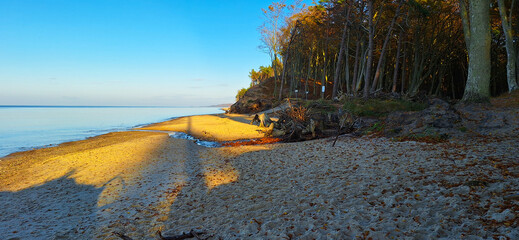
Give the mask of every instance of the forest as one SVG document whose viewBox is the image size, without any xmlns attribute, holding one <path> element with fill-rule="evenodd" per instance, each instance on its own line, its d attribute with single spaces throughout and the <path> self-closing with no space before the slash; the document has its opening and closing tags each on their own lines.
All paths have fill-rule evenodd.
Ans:
<svg viewBox="0 0 519 240">
<path fill-rule="evenodd" d="M 470 102 L 487 102 L 490 97 L 517 90 L 517 72 L 519 61 L 519 44 L 518 4 L 513 0 L 393 0 L 389 1 L 369 0 L 321 0 L 308 6 L 297 1 L 289 3 L 282 0 L 263 9 L 264 23 L 259 28 L 262 44 L 260 48 L 271 57 L 271 64 L 250 72 L 251 86 L 273 79 L 272 97 L 278 99 L 297 97 L 312 99 L 318 98 L 335 100 L 343 96 L 369 98 L 381 93 L 386 93 L 398 96 L 413 97 L 420 95 L 433 96 Z"/>
</svg>

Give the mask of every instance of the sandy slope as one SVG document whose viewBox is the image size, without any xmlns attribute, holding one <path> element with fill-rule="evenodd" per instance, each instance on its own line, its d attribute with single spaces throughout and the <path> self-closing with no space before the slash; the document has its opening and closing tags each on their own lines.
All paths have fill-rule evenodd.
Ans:
<svg viewBox="0 0 519 240">
<path fill-rule="evenodd" d="M 15 237 L 23 239 L 117 239 L 111 232 L 122 232 L 135 239 L 154 239 L 156 230 L 161 228 L 168 234 L 199 228 L 224 239 L 280 239 L 284 238 L 307 239 L 344 239 L 361 238 L 386 239 L 489 238 L 500 235 L 518 239 L 519 206 L 517 201 L 505 201 L 502 197 L 519 191 L 518 143 L 517 136 L 494 138 L 480 138 L 459 142 L 453 139 L 450 143 L 432 144 L 409 142 L 396 142 L 383 138 L 340 138 L 335 147 L 331 148 L 331 138 L 298 143 L 220 148 L 207 148 L 196 145 L 192 141 L 169 138 L 167 134 L 148 132 L 120 132 L 59 146 L 11 155 L 0 160 L 0 240 Z M 232 126 L 224 131 L 213 125 L 219 123 L 226 127 L 231 120 L 227 118 L 197 117 L 153 126 L 169 130 L 176 124 L 178 131 L 188 130 L 225 139 L 225 134 L 231 135 L 242 132 L 253 132 L 246 123 L 231 122 Z"/>
</svg>

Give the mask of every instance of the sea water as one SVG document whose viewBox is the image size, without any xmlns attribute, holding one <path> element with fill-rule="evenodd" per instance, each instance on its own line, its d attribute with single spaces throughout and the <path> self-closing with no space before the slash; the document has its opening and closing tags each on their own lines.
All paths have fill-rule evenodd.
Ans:
<svg viewBox="0 0 519 240">
<path fill-rule="evenodd" d="M 0 157 L 16 152 L 51 146 L 65 142 L 80 140 L 110 132 L 127 130 L 135 127 L 183 116 L 205 114 L 222 113 L 223 111 L 216 107 L 81 107 L 31 106 L 0 106 Z"/>
</svg>

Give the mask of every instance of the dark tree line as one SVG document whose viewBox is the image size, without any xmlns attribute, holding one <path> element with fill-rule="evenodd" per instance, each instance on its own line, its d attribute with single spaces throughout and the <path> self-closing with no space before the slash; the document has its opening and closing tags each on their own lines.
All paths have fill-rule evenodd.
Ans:
<svg viewBox="0 0 519 240">
<path fill-rule="evenodd" d="M 312 6 L 288 5 L 283 1 L 273 4 L 264 11 L 270 25 L 263 25 L 261 29 L 265 49 L 271 54 L 273 61 L 281 60 L 281 66 L 273 69 L 276 85 L 273 95 L 278 98 L 293 97 L 294 93 L 313 91 L 313 96 L 334 99 L 343 94 L 368 97 L 378 92 L 391 92 L 412 97 L 421 94 L 433 95 L 469 101 L 487 101 L 488 97 L 517 89 L 518 37 L 518 7 L 514 0 L 422 0 L 398 0 L 386 1 L 364 0 L 324 0 Z"/>
</svg>

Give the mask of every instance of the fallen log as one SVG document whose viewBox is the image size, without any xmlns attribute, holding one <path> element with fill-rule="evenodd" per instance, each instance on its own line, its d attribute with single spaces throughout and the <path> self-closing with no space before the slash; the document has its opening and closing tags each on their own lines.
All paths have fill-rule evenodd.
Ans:
<svg viewBox="0 0 519 240">
<path fill-rule="evenodd" d="M 162 235 L 161 231 L 159 230 L 158 229 L 157 233 L 160 239 L 163 240 L 181 240 L 191 238 L 195 238 L 198 240 L 205 240 L 202 238 L 199 236 L 206 233 L 202 231 L 198 232 L 192 230 L 188 233 L 183 233 L 179 235 L 171 236 L 167 237 Z M 205 239 L 207 239 L 206 237 Z"/>
<path fill-rule="evenodd" d="M 259 122 L 259 127 L 264 128 L 269 127 L 273 121 L 269 118 L 267 114 L 263 113 L 259 115 L 257 114 L 256 113 L 253 119 L 252 119 L 250 123 L 251 125 L 255 123 L 255 122 Z"/>
<path fill-rule="evenodd" d="M 121 233 L 117 232 L 113 232 L 113 234 L 124 240 L 133 240 L 133 239 Z"/>
</svg>

